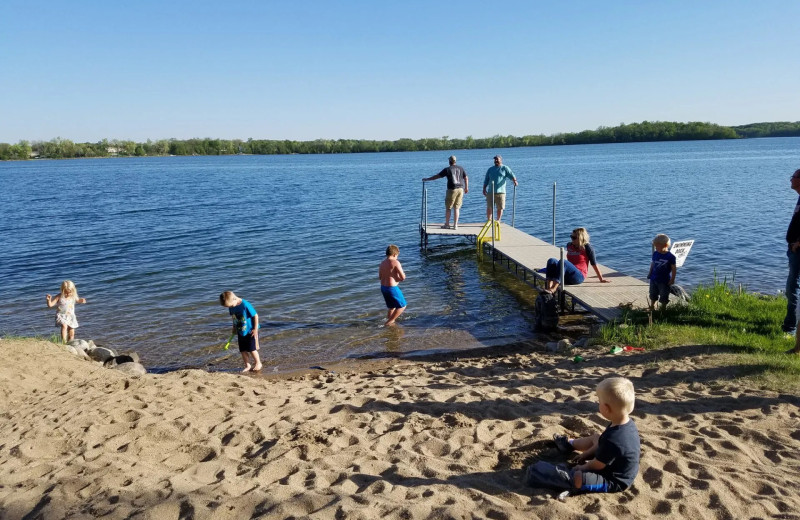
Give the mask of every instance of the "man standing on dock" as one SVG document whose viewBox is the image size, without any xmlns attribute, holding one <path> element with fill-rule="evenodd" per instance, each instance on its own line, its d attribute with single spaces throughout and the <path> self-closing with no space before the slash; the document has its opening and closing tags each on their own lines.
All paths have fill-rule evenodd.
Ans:
<svg viewBox="0 0 800 520">
<path fill-rule="evenodd" d="M 487 211 L 486 209 L 487 221 L 492 219 L 492 202 L 496 208 L 496 221 L 500 221 L 505 207 L 506 189 L 506 181 L 509 177 L 512 180 L 515 187 L 518 185 L 517 179 L 512 171 L 509 167 L 502 164 L 502 156 L 497 154 L 494 158 L 494 165 L 487 170 L 483 185 L 483 194 L 487 199 Z M 493 183 L 494 187 L 494 191 L 491 198 L 487 193 Z"/>
<path fill-rule="evenodd" d="M 787 279 L 785 294 L 787 299 L 787 313 L 782 328 L 784 332 L 795 335 L 797 322 L 796 311 L 798 300 L 798 291 L 800 284 L 800 197 L 794 209 L 793 215 L 786 233 L 786 238 L 788 246 L 787 254 L 789 267 L 789 273 Z M 791 178 L 791 188 L 800 195 L 800 168 L 794 172 Z M 793 352 L 798 353 L 798 347 L 794 347 Z"/>
<path fill-rule="evenodd" d="M 445 200 L 445 205 L 446 211 L 444 224 L 441 228 L 448 229 L 450 220 L 451 210 L 453 211 L 453 229 L 458 229 L 458 224 L 460 211 L 463 201 L 464 194 L 468 193 L 468 177 L 466 171 L 460 166 L 456 165 L 457 156 L 451 155 L 449 158 L 449 166 L 443 169 L 436 175 L 423 179 L 424 182 L 430 181 L 447 176 L 447 188 Z"/>
</svg>

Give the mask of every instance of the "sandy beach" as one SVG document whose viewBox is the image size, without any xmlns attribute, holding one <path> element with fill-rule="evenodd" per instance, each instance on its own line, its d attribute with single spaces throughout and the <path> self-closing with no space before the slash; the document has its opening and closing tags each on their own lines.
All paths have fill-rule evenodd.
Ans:
<svg viewBox="0 0 800 520">
<path fill-rule="evenodd" d="M 576 365 L 564 354 L 548 353 L 537 343 L 517 344 L 491 351 L 416 360 L 392 360 L 331 366 L 329 370 L 277 378 L 188 370 L 136 378 L 75 358 L 56 345 L 44 341 L 0 339 L 0 414 L 0 519 L 121 518 L 183 519 L 304 518 L 336 519 L 517 518 L 637 518 L 686 517 L 698 519 L 800 518 L 800 401 L 796 393 L 780 394 L 743 379 L 725 362 L 733 356 L 720 350 L 695 345 L 614 356 L 586 349 L 586 361 Z M 631 378 L 638 392 L 634 417 L 642 436 L 642 468 L 632 489 L 620 494 L 575 496 L 559 502 L 551 492 L 529 488 L 522 482 L 523 468 L 537 458 L 560 460 L 550 440 L 554 433 L 578 434 L 601 431 L 605 424 L 598 412 L 593 390 L 598 381 L 612 374 Z"/>
</svg>

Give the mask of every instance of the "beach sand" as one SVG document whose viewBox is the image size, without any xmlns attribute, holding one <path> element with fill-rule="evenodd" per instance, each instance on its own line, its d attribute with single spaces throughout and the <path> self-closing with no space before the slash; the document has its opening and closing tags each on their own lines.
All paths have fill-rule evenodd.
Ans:
<svg viewBox="0 0 800 520">
<path fill-rule="evenodd" d="M 697 519 L 800 518 L 800 400 L 737 378 L 737 369 L 724 365 L 729 353 L 700 346 L 675 347 L 654 352 L 613 355 L 585 350 L 586 362 L 574 365 L 566 355 L 546 353 L 535 343 L 520 344 L 485 352 L 415 360 L 393 360 L 337 366 L 331 370 L 275 379 L 191 370 L 135 378 L 80 360 L 47 341 L 0 339 L 0 519 L 120 518 L 145 519 L 213 518 L 226 519 L 269 518 L 371 519 L 640 518 L 686 517 Z M 620 494 L 575 496 L 559 502 L 551 492 L 529 488 L 522 481 L 524 467 L 538 457 L 559 460 L 550 440 L 554 433 L 582 434 L 601 431 L 606 423 L 597 412 L 594 388 L 600 379 L 613 375 L 629 376 L 638 391 L 634 416 L 642 437 L 642 467 L 633 488 Z"/>
</svg>

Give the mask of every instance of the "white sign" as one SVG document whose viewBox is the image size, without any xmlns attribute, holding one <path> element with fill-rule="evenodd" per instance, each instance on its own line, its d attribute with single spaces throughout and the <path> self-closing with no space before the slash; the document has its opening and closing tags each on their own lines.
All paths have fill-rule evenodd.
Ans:
<svg viewBox="0 0 800 520">
<path fill-rule="evenodd" d="M 681 267 L 689 253 L 690 250 L 695 240 L 688 240 L 676 242 L 671 246 L 670 251 L 676 258 L 676 267 Z"/>
</svg>

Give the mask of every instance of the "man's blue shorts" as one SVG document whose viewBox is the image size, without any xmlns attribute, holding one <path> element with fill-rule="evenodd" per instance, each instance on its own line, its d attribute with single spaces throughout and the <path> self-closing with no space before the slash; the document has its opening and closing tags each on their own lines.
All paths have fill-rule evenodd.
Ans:
<svg viewBox="0 0 800 520">
<path fill-rule="evenodd" d="M 394 309 L 402 308 L 406 307 L 407 303 L 402 292 L 398 286 L 385 286 L 381 285 L 381 291 L 385 300 L 387 308 Z"/>
</svg>

